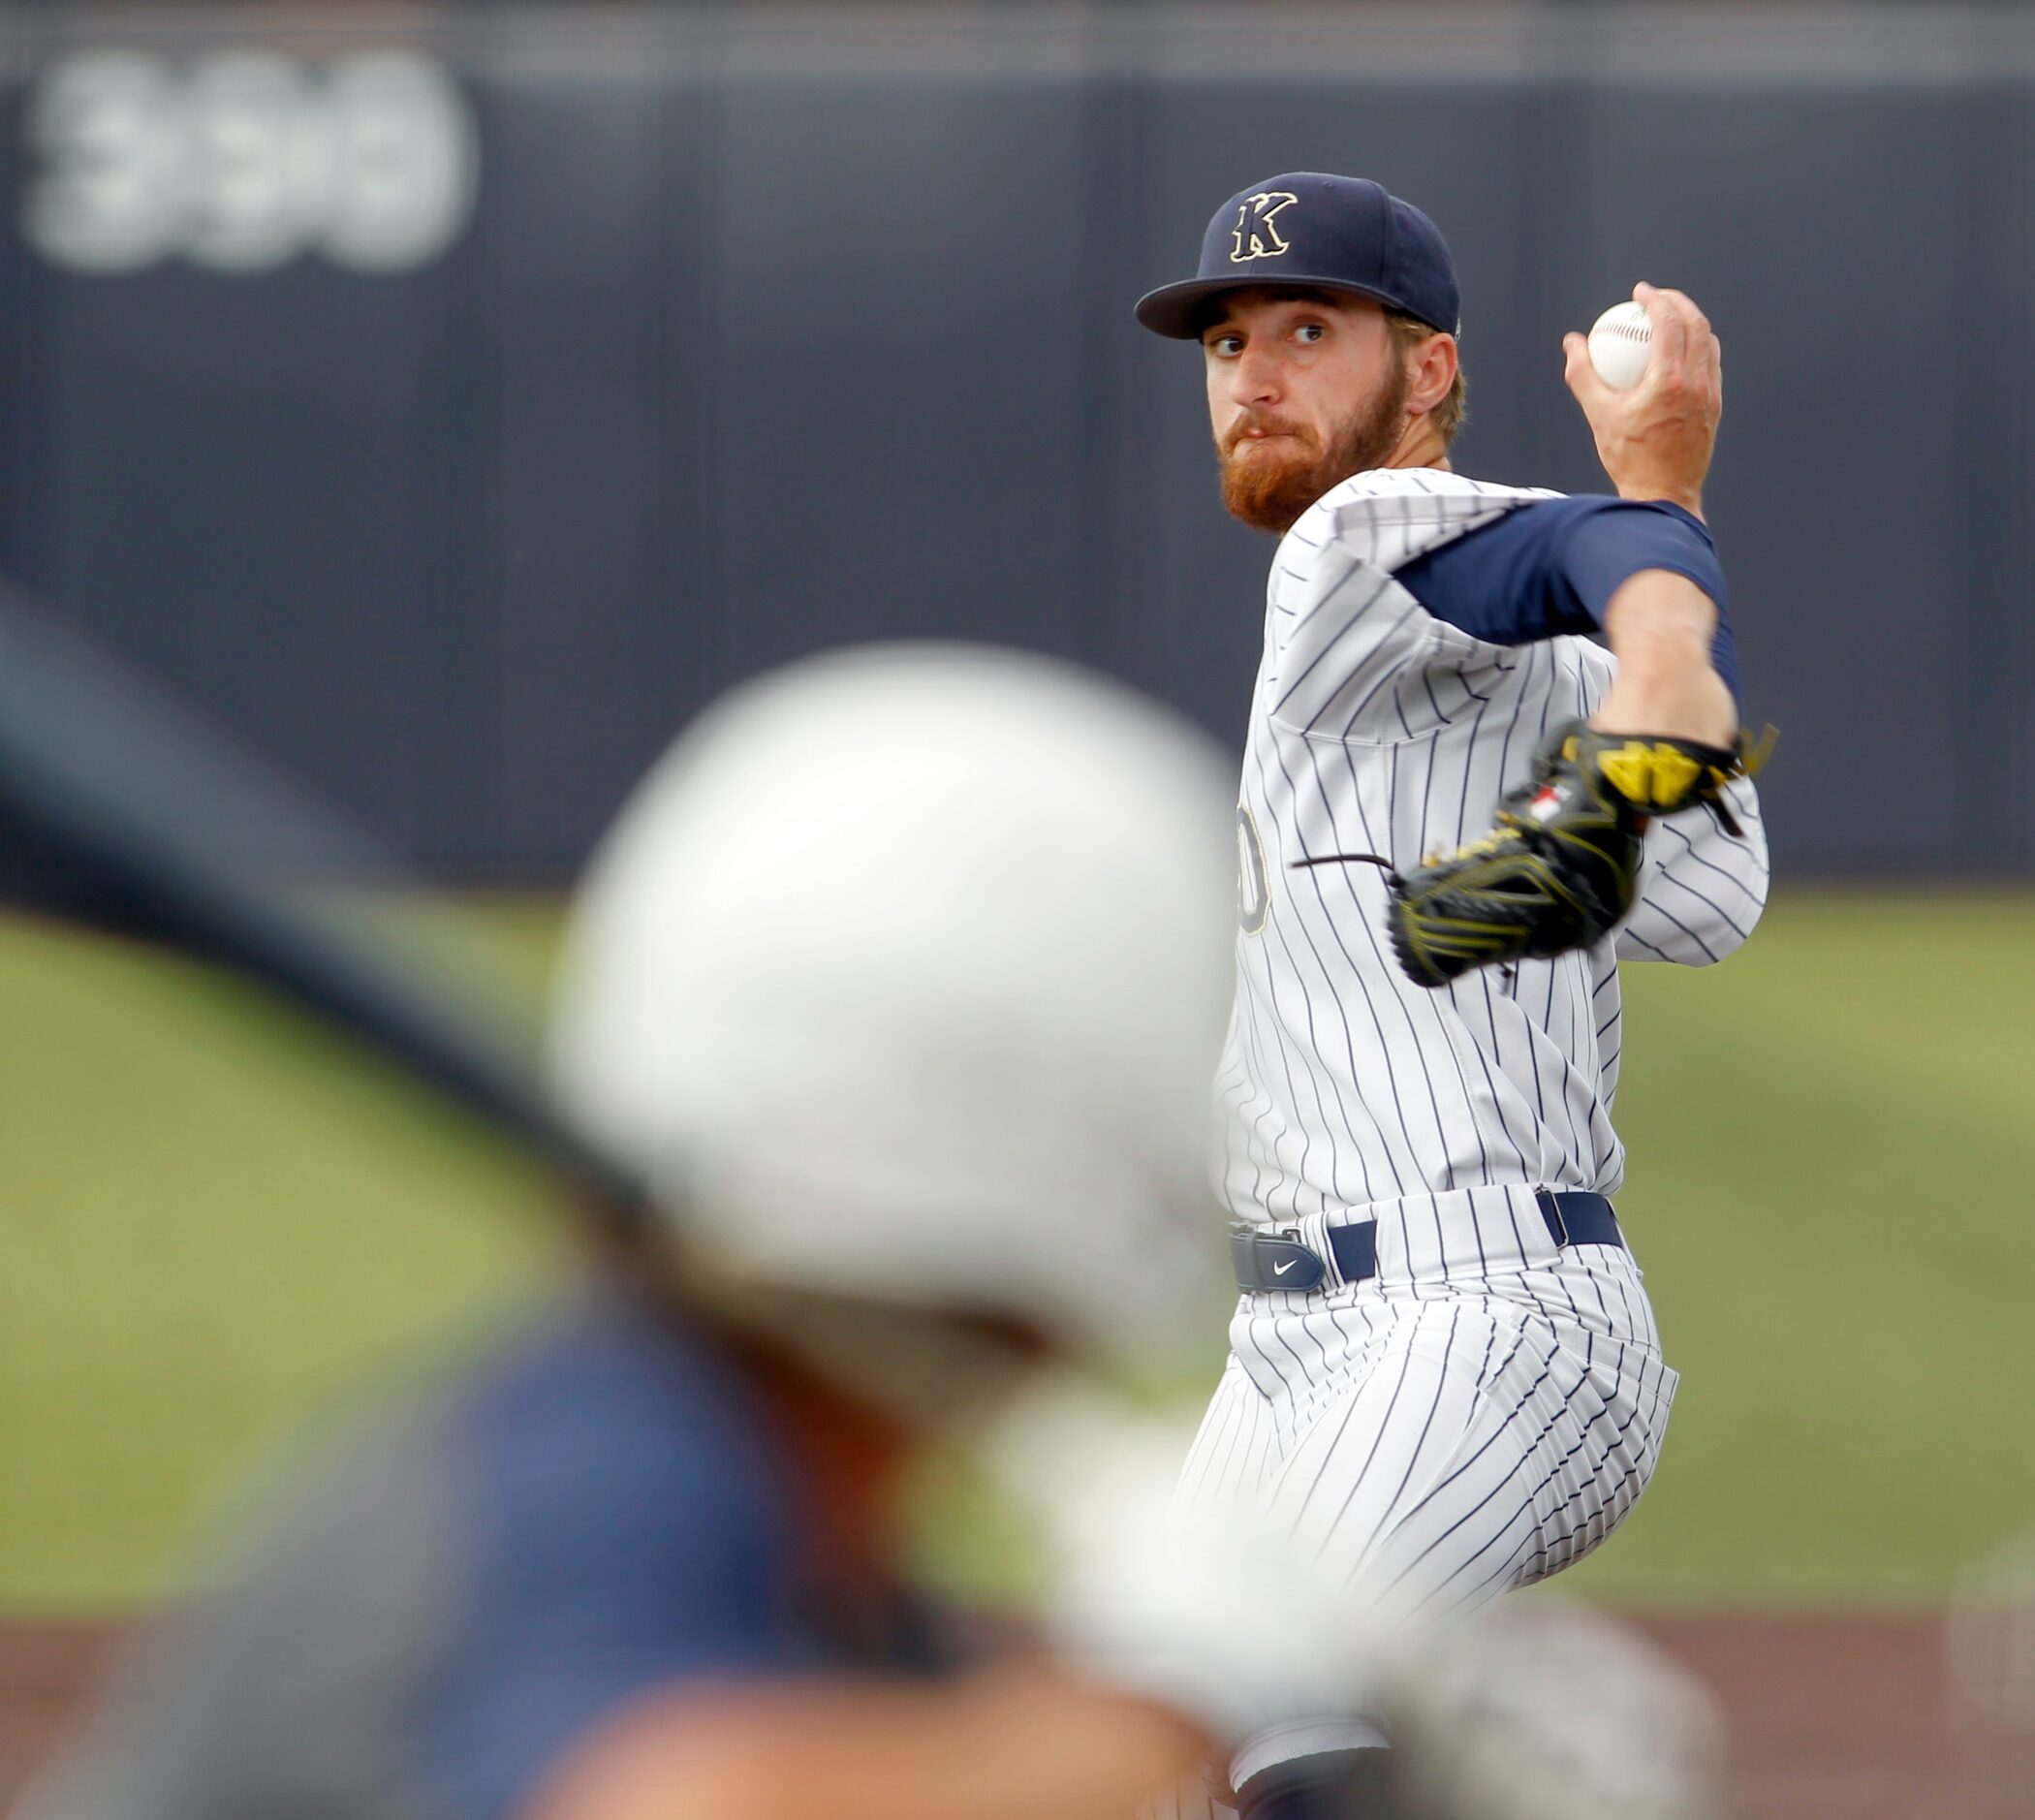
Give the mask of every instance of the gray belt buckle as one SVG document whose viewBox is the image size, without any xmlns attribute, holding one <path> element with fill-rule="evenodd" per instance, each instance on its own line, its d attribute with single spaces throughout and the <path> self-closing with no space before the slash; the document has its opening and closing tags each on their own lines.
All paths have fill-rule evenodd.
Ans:
<svg viewBox="0 0 2035 1820">
<path fill-rule="evenodd" d="M 1328 1272 L 1323 1259 L 1299 1240 L 1297 1230 L 1268 1231 L 1242 1222 L 1232 1226 L 1230 1239 L 1234 1268 L 1238 1286 L 1246 1291 L 1280 1293 L 1309 1291 L 1321 1285 Z"/>
<path fill-rule="evenodd" d="M 1566 1220 L 1557 1196 L 1553 1191 L 1542 1190 L 1539 1195 L 1540 1208 L 1559 1250 L 1568 1249 L 1571 1242 Z"/>
</svg>

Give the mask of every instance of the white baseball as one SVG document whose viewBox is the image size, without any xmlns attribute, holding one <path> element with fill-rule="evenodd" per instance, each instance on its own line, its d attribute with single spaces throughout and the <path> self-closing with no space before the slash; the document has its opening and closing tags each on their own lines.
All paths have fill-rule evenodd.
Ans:
<svg viewBox="0 0 2035 1820">
<path fill-rule="evenodd" d="M 1588 351 L 1594 369 L 1607 386 L 1621 391 L 1637 386 L 1649 363 L 1651 348 L 1651 324 L 1644 307 L 1635 300 L 1613 305 L 1599 317 L 1588 335 Z"/>
</svg>

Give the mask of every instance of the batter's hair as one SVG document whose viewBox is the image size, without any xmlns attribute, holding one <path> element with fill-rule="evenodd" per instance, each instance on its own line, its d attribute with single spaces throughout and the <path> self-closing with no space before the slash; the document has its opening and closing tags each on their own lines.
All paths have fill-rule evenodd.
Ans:
<svg viewBox="0 0 2035 1820">
<path fill-rule="evenodd" d="M 1451 392 L 1428 414 L 1431 423 L 1441 435 L 1445 448 L 1452 443 L 1467 418 L 1467 381 L 1459 363 Z M 1386 309 L 1385 318 L 1395 351 L 1403 355 L 1421 342 L 1441 331 L 1407 313 Z"/>
</svg>

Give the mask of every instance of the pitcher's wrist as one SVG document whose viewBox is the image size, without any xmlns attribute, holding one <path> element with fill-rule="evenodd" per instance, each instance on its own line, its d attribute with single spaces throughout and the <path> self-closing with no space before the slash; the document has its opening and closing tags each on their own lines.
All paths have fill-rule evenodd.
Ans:
<svg viewBox="0 0 2035 1820">
<path fill-rule="evenodd" d="M 1656 483 L 1635 482 L 1617 484 L 1617 491 L 1619 498 L 1638 503 L 1663 503 L 1675 505 L 1687 512 L 1701 522 L 1706 521 L 1700 488 L 1668 488 Z"/>
</svg>

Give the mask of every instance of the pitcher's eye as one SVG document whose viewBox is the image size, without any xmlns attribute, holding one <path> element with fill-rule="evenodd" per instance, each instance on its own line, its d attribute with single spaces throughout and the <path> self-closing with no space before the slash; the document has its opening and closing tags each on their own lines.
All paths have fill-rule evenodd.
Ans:
<svg viewBox="0 0 2035 1820">
<path fill-rule="evenodd" d="M 1295 334 L 1300 341 L 1307 343 L 1318 342 L 1326 337 L 1326 326 L 1316 323 L 1304 323 L 1296 328 Z"/>
</svg>

